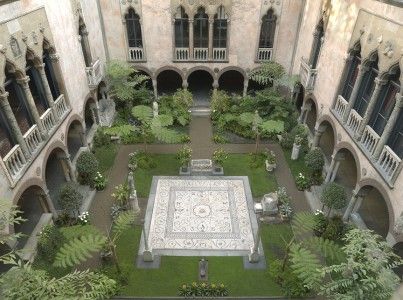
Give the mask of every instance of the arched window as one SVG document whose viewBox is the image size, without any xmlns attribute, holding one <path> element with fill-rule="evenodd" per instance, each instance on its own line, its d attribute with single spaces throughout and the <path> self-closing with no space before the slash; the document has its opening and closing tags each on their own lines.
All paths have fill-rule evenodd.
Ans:
<svg viewBox="0 0 403 300">
<path fill-rule="evenodd" d="M 130 8 L 128 12 L 125 16 L 127 33 L 128 43 L 129 47 L 141 48 L 143 47 L 142 38 L 142 34 L 139 15 L 137 14 L 136 13 L 134 9 Z"/>
<path fill-rule="evenodd" d="M 399 80 L 400 74 L 400 70 L 396 70 L 398 71 L 390 77 L 387 84 L 383 86 L 379 98 L 378 98 L 373 112 L 370 120 L 368 124 L 372 127 L 379 136 L 381 136 L 385 127 L 394 108 L 396 100 L 396 96 L 400 90 L 400 84 Z"/>
<path fill-rule="evenodd" d="M 52 61 L 49 50 L 45 49 L 43 51 L 43 61 L 45 65 L 45 72 L 46 76 L 52 95 L 53 99 L 57 99 L 60 95 L 60 91 L 58 81 L 57 83 L 57 79 L 53 66 Z"/>
<path fill-rule="evenodd" d="M 314 39 L 312 47 L 310 61 L 310 65 L 312 69 L 316 69 L 317 64 L 322 44 L 322 40 L 324 36 L 324 24 L 322 19 L 317 26 L 314 35 Z"/>
<path fill-rule="evenodd" d="M 349 101 L 351 94 L 358 76 L 359 67 L 361 63 L 360 49 L 362 48 L 358 47 L 358 49 L 356 49 L 351 53 L 352 57 L 352 59 L 348 62 L 347 69 L 347 76 L 341 94 L 346 101 Z"/>
<path fill-rule="evenodd" d="M 200 7 L 197 12 L 197 13 L 194 18 L 194 47 L 197 48 L 208 48 L 208 43 L 209 35 L 208 31 L 209 29 L 208 20 L 208 16 L 205 12 L 204 8 Z"/>
<path fill-rule="evenodd" d="M 378 75 L 378 58 L 376 55 L 376 59 L 369 64 L 369 70 L 365 74 L 360 85 L 357 97 L 353 107 L 356 112 L 361 116 L 364 116 L 375 87 L 375 79 Z"/>
<path fill-rule="evenodd" d="M 225 8 L 221 5 L 218 9 L 217 14 L 215 14 L 214 19 L 213 40 L 213 47 L 216 48 L 226 48 L 227 46 L 227 16 L 225 12 Z"/>
<path fill-rule="evenodd" d="M 398 119 L 390 136 L 387 144 L 395 153 L 397 155 L 402 159 L 403 159 L 403 112 L 401 109 L 400 112 Z"/>
<path fill-rule="evenodd" d="M 182 6 L 178 7 L 177 12 L 175 16 L 175 47 L 180 48 L 188 48 L 189 46 L 189 27 L 188 16 L 185 12 L 184 8 Z"/>
<path fill-rule="evenodd" d="M 277 18 L 272 9 L 269 9 L 266 15 L 263 16 L 262 21 L 260 36 L 259 43 L 259 48 L 273 48 L 276 26 L 276 20 Z"/>
<path fill-rule="evenodd" d="M 92 64 L 92 59 L 91 54 L 88 37 L 88 32 L 86 28 L 86 26 L 84 22 L 80 17 L 79 19 L 79 34 L 81 38 L 80 43 L 81 41 L 81 46 L 83 54 L 86 67 L 90 67 Z"/>
<path fill-rule="evenodd" d="M 49 108 L 48 100 L 47 102 L 44 86 L 42 82 L 41 77 L 38 71 L 35 67 L 32 60 L 27 60 L 26 71 L 26 73 L 30 79 L 29 83 L 29 87 L 35 103 L 36 107 L 40 116 L 41 115 Z"/>
</svg>

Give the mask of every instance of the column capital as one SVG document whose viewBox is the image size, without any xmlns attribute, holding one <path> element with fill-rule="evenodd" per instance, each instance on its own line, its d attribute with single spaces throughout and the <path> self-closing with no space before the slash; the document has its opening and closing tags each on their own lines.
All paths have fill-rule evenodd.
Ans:
<svg viewBox="0 0 403 300">
<path fill-rule="evenodd" d="M 379 86 L 385 85 L 388 81 L 384 79 L 380 79 L 382 78 L 379 76 L 377 76 L 374 80 L 375 84 Z"/>
<path fill-rule="evenodd" d="M 4 92 L 0 93 L 0 102 L 5 101 L 8 99 L 9 94 L 10 93 L 6 91 L 3 93 Z"/>
<path fill-rule="evenodd" d="M 214 24 L 214 18 L 209 18 L 208 21 L 210 25 Z"/>
<path fill-rule="evenodd" d="M 368 71 L 370 69 L 369 66 L 361 64 L 361 65 L 358 66 L 359 71 L 360 73 L 364 73 Z"/>
<path fill-rule="evenodd" d="M 39 63 L 37 63 L 33 66 L 40 71 L 44 70 L 45 66 L 45 63 L 41 62 Z"/>
<path fill-rule="evenodd" d="M 188 19 L 188 21 L 189 23 L 193 23 L 194 21 L 194 19 Z"/>
<path fill-rule="evenodd" d="M 52 54 L 50 54 L 50 58 L 51 60 L 56 62 L 59 61 L 59 57 L 60 58 L 58 54 L 56 53 Z"/>
<path fill-rule="evenodd" d="M 28 86 L 28 84 L 30 81 L 30 80 L 29 76 L 24 76 L 24 77 L 17 79 L 18 84 L 19 84 L 23 86 Z"/>
</svg>

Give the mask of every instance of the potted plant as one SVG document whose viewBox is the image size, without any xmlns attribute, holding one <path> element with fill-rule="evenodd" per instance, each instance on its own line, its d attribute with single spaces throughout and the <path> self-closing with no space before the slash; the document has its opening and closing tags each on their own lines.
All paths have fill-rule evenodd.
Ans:
<svg viewBox="0 0 403 300">
<path fill-rule="evenodd" d="M 107 183 L 107 179 L 99 172 L 98 171 L 94 179 L 94 186 L 97 191 L 101 191 L 105 189 Z"/>
<path fill-rule="evenodd" d="M 285 202 L 279 206 L 279 210 L 281 219 L 285 221 L 288 221 L 290 218 L 293 212 L 291 207 L 289 203 Z"/>
<path fill-rule="evenodd" d="M 223 165 L 224 161 L 228 158 L 228 153 L 222 148 L 218 148 L 220 149 L 215 150 L 213 154 L 213 161 L 215 165 L 213 169 L 213 174 L 218 175 L 223 175 Z"/>
<path fill-rule="evenodd" d="M 267 151 L 266 154 L 266 161 L 265 159 L 266 170 L 269 172 L 273 171 L 276 167 L 276 156 L 274 152 L 275 151 Z"/>
<path fill-rule="evenodd" d="M 127 208 L 128 204 L 129 192 L 129 188 L 127 184 L 121 184 L 116 186 L 115 187 L 115 191 L 111 195 L 115 200 L 116 204 L 120 206 L 122 208 Z"/>
<path fill-rule="evenodd" d="M 301 191 L 303 191 L 309 188 L 310 188 L 310 181 L 306 176 L 301 173 L 299 173 L 299 174 L 296 178 L 295 182 L 298 190 Z"/>
<path fill-rule="evenodd" d="M 176 157 L 179 161 L 181 165 L 179 174 L 180 173 L 182 175 L 186 175 L 190 174 L 190 170 L 189 165 L 191 158 L 192 153 L 192 149 L 189 146 L 185 145 L 179 150 L 176 156 Z"/>
</svg>

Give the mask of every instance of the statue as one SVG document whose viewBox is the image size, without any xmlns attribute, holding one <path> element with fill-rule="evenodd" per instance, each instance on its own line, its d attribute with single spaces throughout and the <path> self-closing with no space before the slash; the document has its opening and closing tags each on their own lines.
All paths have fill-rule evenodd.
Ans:
<svg viewBox="0 0 403 300">
<path fill-rule="evenodd" d="M 130 171 L 128 177 L 129 196 L 129 202 L 132 209 L 135 213 L 137 213 L 141 210 L 140 209 L 138 202 L 137 193 L 135 188 L 134 181 L 133 173 L 134 172 Z"/>
<path fill-rule="evenodd" d="M 158 115 L 158 108 L 159 110 L 158 105 L 158 104 L 155 100 L 153 103 L 153 117 L 159 116 Z"/>
<path fill-rule="evenodd" d="M 199 261 L 199 280 L 202 281 L 207 281 L 208 279 L 208 261 L 203 258 Z"/>
</svg>

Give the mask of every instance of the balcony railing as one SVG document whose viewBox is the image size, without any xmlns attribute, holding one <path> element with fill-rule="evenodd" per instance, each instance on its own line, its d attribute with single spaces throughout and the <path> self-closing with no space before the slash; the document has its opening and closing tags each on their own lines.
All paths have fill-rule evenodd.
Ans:
<svg viewBox="0 0 403 300">
<path fill-rule="evenodd" d="M 24 135 L 23 137 L 27 146 L 27 147 L 30 152 L 31 153 L 35 153 L 36 151 L 39 147 L 42 142 L 42 138 L 38 127 L 37 124 L 34 124 Z"/>
<path fill-rule="evenodd" d="M 145 61 L 145 54 L 143 48 L 137 47 L 129 47 L 128 51 L 128 57 L 130 61 Z"/>
<path fill-rule="evenodd" d="M 342 121 L 345 114 L 347 109 L 348 103 L 343 97 L 344 96 L 339 95 L 336 101 L 335 108 L 334 106 L 334 111 L 337 117 Z"/>
<path fill-rule="evenodd" d="M 379 135 L 368 125 L 367 125 L 363 134 L 361 141 L 361 143 L 364 149 L 371 155 L 372 155 L 380 139 Z"/>
<path fill-rule="evenodd" d="M 90 88 L 96 88 L 101 81 L 103 76 L 102 62 L 98 59 L 93 63 L 94 64 L 90 67 L 86 67 L 86 71 L 88 84 Z"/>
<path fill-rule="evenodd" d="M 26 163 L 26 159 L 21 149 L 20 145 L 16 144 L 10 151 L 3 159 L 4 163 L 9 174 L 14 181 L 20 174 Z"/>
<path fill-rule="evenodd" d="M 55 126 L 56 124 L 52 109 L 48 108 L 45 112 L 40 118 L 42 125 L 47 132 L 51 132 Z"/>
<path fill-rule="evenodd" d="M 394 152 L 389 146 L 385 145 L 377 163 L 378 168 L 380 171 L 382 175 L 388 182 L 392 184 L 395 179 L 396 172 L 401 162 L 401 159 Z"/>
<path fill-rule="evenodd" d="M 61 119 L 69 110 L 66 100 L 63 94 L 62 94 L 56 99 L 54 107 L 54 113 L 56 114 L 57 118 L 57 119 Z"/>
<path fill-rule="evenodd" d="M 360 126 L 362 121 L 362 118 L 353 108 L 350 112 L 346 125 L 347 127 L 354 136 L 357 132 Z"/>
<path fill-rule="evenodd" d="M 209 53 L 208 48 L 194 48 L 194 60 L 204 61 L 208 60 L 209 56 L 208 51 Z"/>
<path fill-rule="evenodd" d="M 300 72 L 301 83 L 307 91 L 308 90 L 313 90 L 314 88 L 315 83 L 317 74 L 317 69 L 312 69 L 302 57 L 301 61 Z"/>
<path fill-rule="evenodd" d="M 175 48 L 175 60 L 178 61 L 185 61 L 189 60 L 189 48 Z"/>
<path fill-rule="evenodd" d="M 216 61 L 223 61 L 227 60 L 227 49 L 225 48 L 213 48 L 213 60 Z"/>
<path fill-rule="evenodd" d="M 270 61 L 272 58 L 272 54 L 273 48 L 259 48 L 258 51 L 257 56 L 257 60 L 260 61 Z"/>
</svg>

